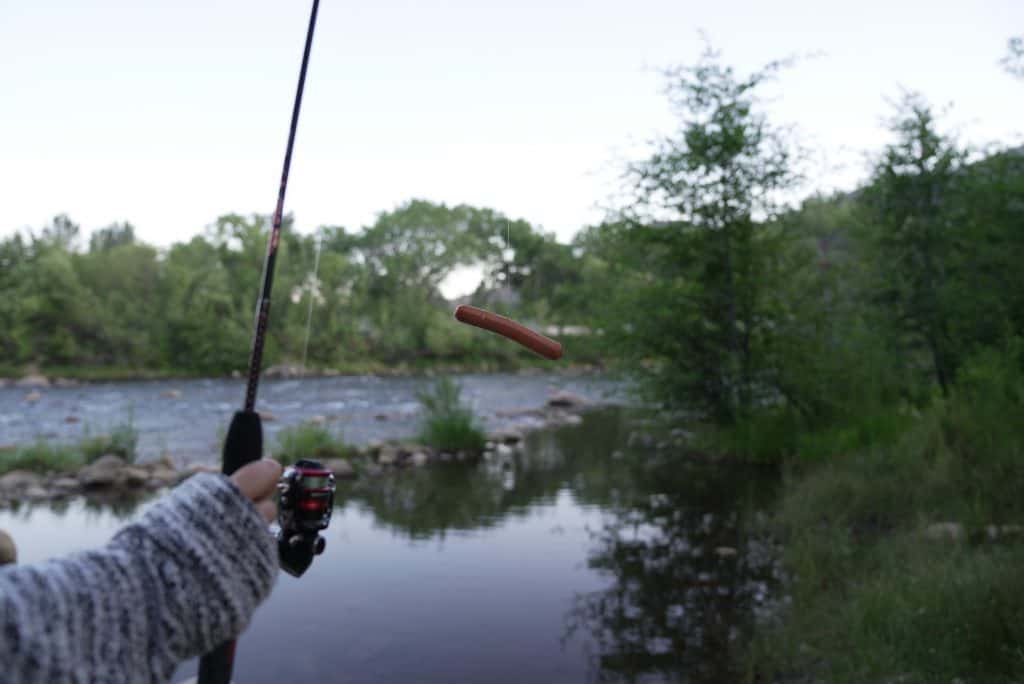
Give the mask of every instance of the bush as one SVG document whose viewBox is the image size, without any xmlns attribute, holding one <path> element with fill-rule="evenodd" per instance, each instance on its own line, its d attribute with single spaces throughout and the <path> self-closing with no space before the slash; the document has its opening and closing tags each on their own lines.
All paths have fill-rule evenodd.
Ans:
<svg viewBox="0 0 1024 684">
<path fill-rule="evenodd" d="M 18 469 L 28 470 L 37 472 L 60 471 L 75 469 L 83 464 L 83 459 L 80 452 L 74 446 L 50 443 L 39 441 L 31 445 L 20 447 L 0 450 L 0 473 Z"/>
<path fill-rule="evenodd" d="M 458 450 L 481 451 L 486 440 L 485 434 L 479 426 L 476 417 L 470 408 L 461 403 L 461 387 L 447 376 L 436 380 L 428 390 L 417 393 L 417 397 L 424 411 L 425 416 L 419 439 L 424 443 L 440 450 L 454 451 Z"/>
<path fill-rule="evenodd" d="M 346 444 L 340 434 L 334 434 L 328 429 L 322 426 L 305 423 L 297 426 L 282 429 L 278 434 L 277 440 L 279 446 L 275 458 L 283 465 L 288 465 L 302 459 L 324 460 L 344 457 L 350 455 L 354 452 L 354 448 Z"/>
<path fill-rule="evenodd" d="M 135 461 L 138 438 L 138 433 L 131 421 L 116 426 L 107 434 L 92 437 L 88 437 L 81 442 L 78 447 L 83 459 L 87 463 L 91 463 L 103 456 L 108 454 L 117 456 L 130 463 Z"/>
</svg>

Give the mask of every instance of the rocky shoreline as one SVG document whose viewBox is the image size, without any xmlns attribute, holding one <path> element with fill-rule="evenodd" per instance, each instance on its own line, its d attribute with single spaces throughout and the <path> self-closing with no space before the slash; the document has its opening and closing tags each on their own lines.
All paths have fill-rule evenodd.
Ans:
<svg viewBox="0 0 1024 684">
<path fill-rule="evenodd" d="M 130 463 L 112 453 L 74 471 L 42 472 L 15 469 L 0 476 L 0 509 L 13 508 L 25 503 L 66 500 L 79 496 L 94 497 L 114 504 L 118 499 L 138 496 L 171 487 L 199 472 L 220 472 L 217 463 L 193 463 L 180 468 L 169 456 L 145 463 Z M 504 412 L 502 416 L 513 420 L 512 426 L 491 433 L 482 452 L 448 452 L 406 440 L 377 441 L 360 448 L 344 458 L 325 458 L 324 464 L 333 470 L 339 480 L 381 476 L 407 468 L 421 467 L 440 462 L 462 462 L 507 455 L 520 448 L 529 432 L 582 423 L 581 413 L 590 408 L 583 398 L 568 392 L 558 392 L 551 395 L 543 407 Z"/>
</svg>

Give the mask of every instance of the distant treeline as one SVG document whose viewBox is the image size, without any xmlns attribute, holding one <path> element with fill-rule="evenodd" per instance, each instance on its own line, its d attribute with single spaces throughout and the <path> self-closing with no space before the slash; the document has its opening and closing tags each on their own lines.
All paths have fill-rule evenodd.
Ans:
<svg viewBox="0 0 1024 684">
<path fill-rule="evenodd" d="M 586 260 L 582 255 L 522 220 L 511 220 L 491 210 L 464 206 L 451 207 L 414 200 L 380 216 L 374 224 L 355 233 L 330 225 L 304 235 L 294 231 L 292 218 L 286 218 L 276 269 L 266 363 L 296 362 L 303 356 L 309 320 L 308 362 L 312 368 L 366 367 L 370 364 L 492 361 L 500 363 L 523 358 L 515 347 L 453 321 L 451 304 L 442 297 L 438 286 L 457 267 L 477 266 L 484 277 L 472 301 L 543 324 L 578 324 L 585 318 L 588 304 L 579 287 Z M 63 214 L 41 229 L 15 234 L 0 242 L 0 366 L 15 372 L 24 366 L 123 369 L 219 374 L 245 369 L 269 226 L 269 216 L 224 215 L 191 240 L 160 250 L 139 240 L 131 223 L 114 224 L 96 231 L 84 245 L 79 226 Z M 313 273 L 318 242 L 321 250 L 315 278 Z"/>
</svg>

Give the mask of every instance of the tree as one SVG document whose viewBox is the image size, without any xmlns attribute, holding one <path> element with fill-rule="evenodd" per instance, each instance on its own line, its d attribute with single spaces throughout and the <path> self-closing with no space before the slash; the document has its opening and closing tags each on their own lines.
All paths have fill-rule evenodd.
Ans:
<svg viewBox="0 0 1024 684">
<path fill-rule="evenodd" d="M 133 225 L 129 222 L 115 223 L 94 232 L 90 238 L 90 244 L 89 251 L 93 252 L 106 251 L 124 245 L 135 243 L 135 230 Z"/>
<path fill-rule="evenodd" d="M 933 375 L 943 393 L 948 394 L 961 358 L 954 330 L 954 313 L 958 254 L 963 252 L 962 234 L 958 236 L 952 199 L 965 181 L 964 170 L 966 155 L 951 138 L 940 133 L 931 107 L 918 93 L 906 93 L 897 105 L 897 113 L 888 123 L 897 140 L 886 147 L 876 162 L 872 184 L 866 195 L 876 231 L 879 277 L 879 300 L 892 310 L 897 324 L 907 336 L 910 345 L 923 348 L 930 359 Z"/>
<path fill-rule="evenodd" d="M 614 320 L 605 332 L 622 341 L 621 349 L 642 370 L 655 397 L 667 403 L 699 408 L 720 422 L 732 423 L 769 393 L 767 361 L 775 313 L 772 292 L 781 236 L 766 224 L 778 213 L 780 193 L 794 186 L 798 179 L 791 169 L 792 155 L 786 136 L 759 110 L 756 91 L 785 65 L 776 61 L 743 78 L 721 62 L 719 54 L 708 48 L 695 65 L 668 70 L 667 95 L 680 117 L 680 130 L 656 143 L 652 156 L 630 166 L 627 173 L 636 197 L 610 232 L 618 237 L 619 258 L 614 283 L 627 294 L 612 310 Z"/>
</svg>

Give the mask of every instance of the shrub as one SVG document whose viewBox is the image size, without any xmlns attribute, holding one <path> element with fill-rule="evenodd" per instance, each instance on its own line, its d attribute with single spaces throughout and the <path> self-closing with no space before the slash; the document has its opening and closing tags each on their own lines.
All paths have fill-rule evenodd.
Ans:
<svg viewBox="0 0 1024 684">
<path fill-rule="evenodd" d="M 114 427 L 110 433 L 84 439 L 79 445 L 79 450 L 85 462 L 90 463 L 105 455 L 111 454 L 119 457 L 130 463 L 135 461 L 138 438 L 138 433 L 132 422 L 128 421 Z"/>
<path fill-rule="evenodd" d="M 73 446 L 39 441 L 33 444 L 26 446 L 0 450 L 0 473 L 12 470 L 21 469 L 39 472 L 69 470 L 79 467 L 83 462 L 81 455 Z"/>
<path fill-rule="evenodd" d="M 346 444 L 340 434 L 335 434 L 325 427 L 308 423 L 304 423 L 297 426 L 282 429 L 278 434 L 277 439 L 279 448 L 274 457 L 285 466 L 302 459 L 311 459 L 322 460 L 345 457 L 355 451 L 352 447 Z"/>
<path fill-rule="evenodd" d="M 435 448 L 443 450 L 460 450 L 479 451 L 483 448 L 486 438 L 472 410 L 461 402 L 461 387 L 447 376 L 436 380 L 427 390 L 417 393 L 417 397 L 424 411 L 425 416 L 420 435 L 421 441 Z"/>
</svg>

